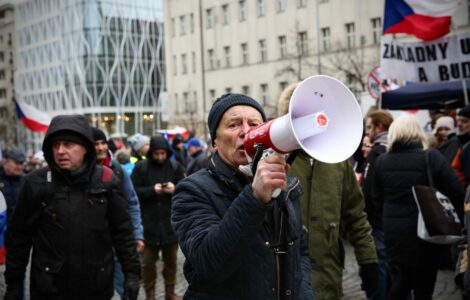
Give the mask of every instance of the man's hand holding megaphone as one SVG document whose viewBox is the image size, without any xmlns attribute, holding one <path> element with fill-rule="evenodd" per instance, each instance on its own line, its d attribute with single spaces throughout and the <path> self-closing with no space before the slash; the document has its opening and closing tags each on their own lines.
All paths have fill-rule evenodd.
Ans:
<svg viewBox="0 0 470 300">
<path fill-rule="evenodd" d="M 285 190 L 287 186 L 287 177 L 286 173 L 288 172 L 290 166 L 286 162 L 283 155 L 275 154 L 265 158 L 258 163 L 252 184 L 253 196 L 258 200 L 264 203 L 267 203 L 271 202 L 273 191 L 277 189 Z"/>
</svg>

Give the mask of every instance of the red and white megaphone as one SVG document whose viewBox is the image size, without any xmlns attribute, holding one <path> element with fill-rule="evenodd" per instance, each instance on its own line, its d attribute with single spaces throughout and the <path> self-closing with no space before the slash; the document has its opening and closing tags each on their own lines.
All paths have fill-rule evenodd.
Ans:
<svg viewBox="0 0 470 300">
<path fill-rule="evenodd" d="M 358 147 L 362 138 L 363 130 L 363 119 L 360 107 L 354 95 L 343 83 L 332 77 L 321 75 L 316 75 L 303 80 L 296 88 L 290 100 L 289 112 L 285 115 L 262 124 L 252 129 L 245 135 L 244 146 L 247 155 L 254 159 L 257 149 L 257 145 L 261 145 L 264 150 L 270 149 L 281 154 L 286 154 L 301 148 L 310 156 L 322 162 L 333 163 L 344 161 L 352 155 Z M 273 193 L 273 197 L 278 196 Z"/>
</svg>

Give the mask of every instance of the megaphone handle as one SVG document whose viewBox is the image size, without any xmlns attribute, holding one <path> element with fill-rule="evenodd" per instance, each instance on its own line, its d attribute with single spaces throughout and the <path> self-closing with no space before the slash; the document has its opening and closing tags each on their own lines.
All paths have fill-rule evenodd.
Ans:
<svg viewBox="0 0 470 300">
<path fill-rule="evenodd" d="M 255 144 L 254 147 L 256 150 L 255 156 L 254 156 L 251 170 L 253 175 L 253 177 L 256 172 L 259 161 L 261 160 L 264 149 L 264 148 L 262 144 Z"/>
</svg>

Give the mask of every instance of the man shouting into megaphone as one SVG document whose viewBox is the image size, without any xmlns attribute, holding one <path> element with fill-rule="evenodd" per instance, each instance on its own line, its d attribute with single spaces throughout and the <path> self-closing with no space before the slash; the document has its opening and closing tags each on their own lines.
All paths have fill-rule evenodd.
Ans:
<svg viewBox="0 0 470 300">
<path fill-rule="evenodd" d="M 239 167 L 249 164 L 244 147 L 244 138 L 248 131 L 266 121 L 265 112 L 257 101 L 247 96 L 239 94 L 226 94 L 216 100 L 209 113 L 208 124 L 215 152 L 207 169 L 203 169 L 181 181 L 177 186 L 172 201 L 172 225 L 186 259 L 184 270 L 189 286 L 183 299 L 231 299 L 278 299 L 311 300 L 313 296 L 310 280 L 310 262 L 306 243 L 302 230 L 299 198 L 302 192 L 297 179 L 286 176 L 288 167 L 283 157 L 275 154 L 260 161 L 251 177 L 239 172 Z M 282 189 L 279 196 L 272 198 L 273 190 Z"/>
</svg>

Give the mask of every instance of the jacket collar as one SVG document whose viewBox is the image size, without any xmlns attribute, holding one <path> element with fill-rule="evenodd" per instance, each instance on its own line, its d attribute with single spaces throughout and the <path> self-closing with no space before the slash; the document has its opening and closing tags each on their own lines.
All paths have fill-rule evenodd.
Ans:
<svg viewBox="0 0 470 300">
<path fill-rule="evenodd" d="M 386 131 L 384 132 L 378 133 L 375 137 L 373 143 L 373 145 L 378 145 L 376 144 L 385 145 L 385 147 L 388 143 L 388 132 Z"/>
<path fill-rule="evenodd" d="M 393 143 L 391 150 L 391 152 L 401 152 L 411 150 L 422 150 L 423 148 L 422 144 L 416 141 L 404 141 L 398 140 Z"/>
<path fill-rule="evenodd" d="M 250 180 L 245 176 L 235 170 L 225 163 L 220 157 L 217 152 L 211 157 L 211 162 L 209 165 L 209 172 L 220 179 L 221 181 L 225 183 L 227 187 L 237 192 L 240 192 L 244 186 L 250 183 Z"/>
</svg>

